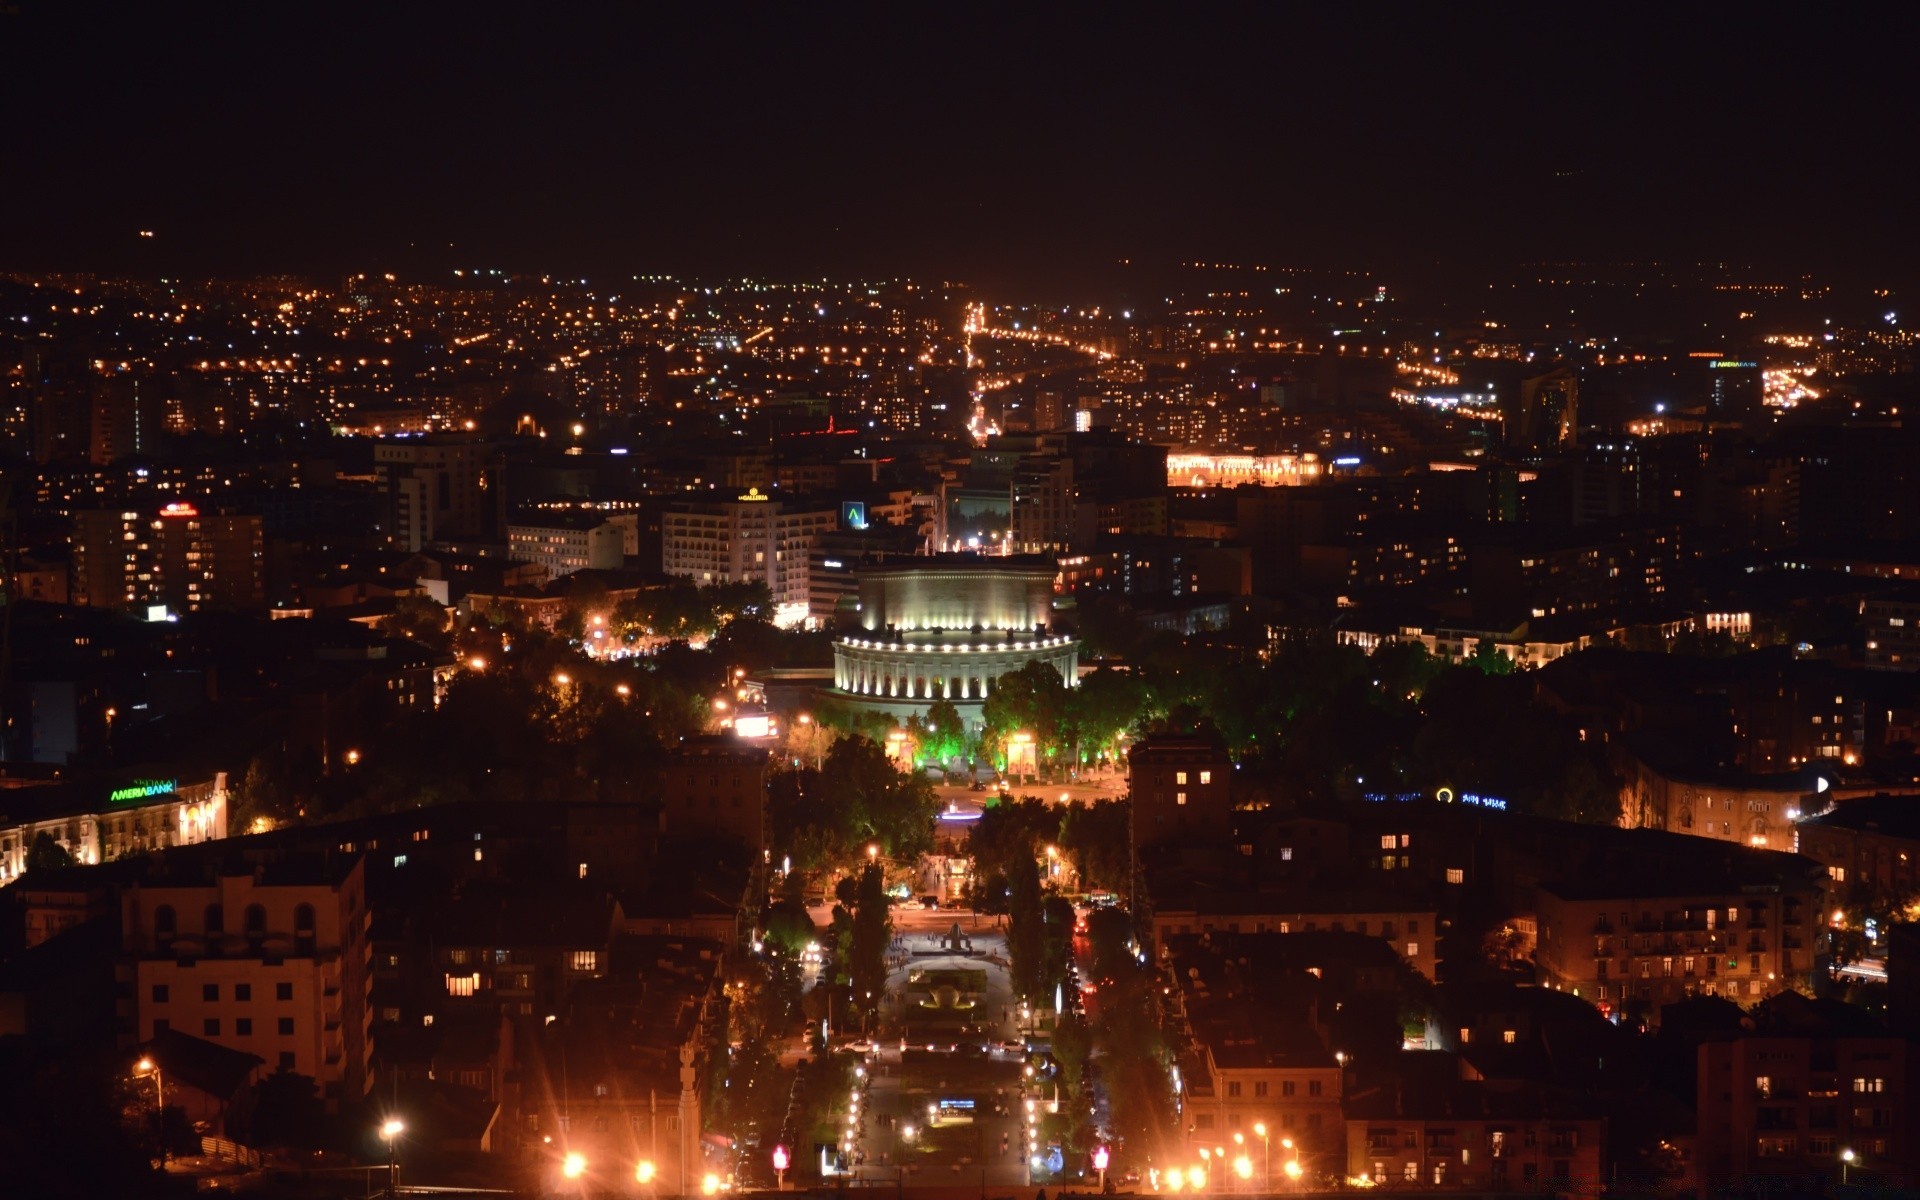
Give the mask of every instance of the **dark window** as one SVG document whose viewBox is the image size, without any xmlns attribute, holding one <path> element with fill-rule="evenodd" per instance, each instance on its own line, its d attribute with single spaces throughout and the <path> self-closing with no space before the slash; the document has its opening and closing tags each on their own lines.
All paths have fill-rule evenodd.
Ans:
<svg viewBox="0 0 1920 1200">
<path fill-rule="evenodd" d="M 289 982 L 275 983 L 275 998 L 279 1001 L 291 1001 L 293 997 L 293 985 Z"/>
<path fill-rule="evenodd" d="M 218 1037 L 220 1033 L 220 1020 L 216 1018 L 204 1018 L 203 1023 L 203 1037 Z"/>
<path fill-rule="evenodd" d="M 176 918 L 174 910 L 171 905 L 159 905 L 154 912 L 154 927 L 156 939 L 162 946 L 172 941 L 176 931 Z"/>
<path fill-rule="evenodd" d="M 224 913 L 223 906 L 218 903 L 207 905 L 204 915 L 204 924 L 205 932 L 209 935 L 218 935 L 224 933 Z"/>
<path fill-rule="evenodd" d="M 218 983 L 205 983 L 202 988 L 203 1001 L 216 1003 L 219 999 L 220 988 Z"/>
<path fill-rule="evenodd" d="M 291 1071 L 295 1069 L 296 1057 L 293 1052 L 283 1051 L 278 1054 L 278 1066 L 280 1070 Z"/>
<path fill-rule="evenodd" d="M 294 1033 L 294 1018 L 290 1017 L 282 1017 L 277 1019 L 277 1030 L 279 1034 L 289 1036 Z"/>
<path fill-rule="evenodd" d="M 252 1018 L 236 1018 L 235 1031 L 237 1036 L 250 1036 L 252 1033 Z"/>
<path fill-rule="evenodd" d="M 252 904 L 247 907 L 244 918 L 245 924 L 245 933 L 248 938 L 257 940 L 264 937 L 266 932 L 266 915 L 264 907 L 258 904 Z"/>
<path fill-rule="evenodd" d="M 170 996 L 170 989 L 168 984 L 153 984 L 151 990 L 153 1003 L 168 1003 Z"/>
<path fill-rule="evenodd" d="M 248 983 L 237 983 L 234 988 L 234 997 L 236 1001 L 246 1002 L 251 1000 L 251 985 Z"/>
</svg>

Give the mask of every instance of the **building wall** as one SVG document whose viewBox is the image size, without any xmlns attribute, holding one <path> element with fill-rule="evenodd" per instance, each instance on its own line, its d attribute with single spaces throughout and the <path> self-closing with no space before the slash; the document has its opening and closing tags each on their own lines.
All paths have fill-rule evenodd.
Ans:
<svg viewBox="0 0 1920 1200">
<path fill-rule="evenodd" d="M 1232 805 L 1231 786 L 1232 763 L 1222 744 L 1207 738 L 1156 736 L 1135 743 L 1129 751 L 1130 785 L 1135 842 L 1142 846 L 1167 835 L 1204 834 L 1223 837 L 1230 833 Z"/>
<path fill-rule="evenodd" d="M 13 882 L 26 870 L 26 857 L 38 835 L 44 831 L 78 863 L 92 865 L 171 846 L 195 844 L 227 837 L 228 793 L 224 771 L 211 780 L 182 786 L 166 795 L 138 802 L 110 802 L 104 794 L 98 811 L 0 826 L 0 886 Z"/>
<path fill-rule="evenodd" d="M 661 792 L 663 833 L 712 832 L 733 836 L 755 852 L 764 848 L 769 757 L 764 749 L 736 744 L 688 744 L 678 751 L 663 774 Z"/>
<path fill-rule="evenodd" d="M 1225 932 L 1288 933 L 1326 931 L 1360 933 L 1385 939 L 1409 966 L 1430 980 L 1436 978 L 1438 917 L 1434 911 L 1258 912 L 1199 912 L 1174 908 L 1157 908 L 1152 918 L 1154 940 L 1163 945 L 1168 935 Z"/>
<path fill-rule="evenodd" d="M 1595 1194 L 1604 1183 L 1605 1122 L 1594 1120 L 1448 1118 L 1350 1119 L 1346 1124 L 1347 1151 L 1346 1176 L 1371 1179 L 1380 1187 L 1402 1190 L 1481 1189 Z"/>
<path fill-rule="evenodd" d="M 121 983 L 126 987 L 124 1037 L 134 1043 L 150 1039 L 159 1028 L 171 1028 L 263 1058 L 271 1070 L 283 1064 L 318 1081 L 330 1107 L 359 1100 L 370 1086 L 369 988 L 372 979 L 362 861 L 358 861 L 335 883 L 283 884 L 264 883 L 249 875 L 228 876 L 203 886 L 135 885 L 123 895 Z M 248 924 L 257 905 L 258 923 Z"/>
<path fill-rule="evenodd" d="M 1541 982 L 1615 1010 L 1628 998 L 1645 1002 L 1656 1020 L 1660 1006 L 1696 994 L 1720 995 L 1747 1004 L 1788 989 L 1811 989 L 1821 898 L 1810 884 L 1803 890 L 1568 899 L 1543 886 L 1539 891 L 1539 943 L 1535 960 Z"/>
<path fill-rule="evenodd" d="M 1854 1151 L 1856 1180 L 1907 1188 L 1916 1183 L 1914 1111 L 1908 1092 L 1912 1048 L 1901 1038 L 1746 1037 L 1731 1041 L 1704 1043 L 1698 1049 L 1698 1160 L 1703 1182 L 1710 1188 L 1764 1176 L 1802 1176 L 1838 1181 L 1841 1150 Z"/>
</svg>

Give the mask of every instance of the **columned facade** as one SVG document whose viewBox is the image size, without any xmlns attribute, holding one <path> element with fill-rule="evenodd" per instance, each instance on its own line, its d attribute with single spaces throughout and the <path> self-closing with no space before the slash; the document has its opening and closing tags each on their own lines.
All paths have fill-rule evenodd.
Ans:
<svg viewBox="0 0 1920 1200">
<path fill-rule="evenodd" d="M 966 558 L 946 556 L 909 564 L 878 567 L 863 575 L 860 590 L 864 628 L 835 642 L 834 696 L 859 708 L 884 711 L 902 720 L 943 698 L 953 703 L 972 726 L 980 723 L 980 707 L 1000 677 L 1038 660 L 1054 668 L 1070 687 L 1078 681 L 1078 640 L 1051 632 L 1051 595 L 1056 566 L 1046 559 Z"/>
</svg>

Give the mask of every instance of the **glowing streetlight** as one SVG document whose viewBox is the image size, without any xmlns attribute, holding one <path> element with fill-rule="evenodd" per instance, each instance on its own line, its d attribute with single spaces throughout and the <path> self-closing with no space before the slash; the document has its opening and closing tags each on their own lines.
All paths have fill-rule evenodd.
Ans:
<svg viewBox="0 0 1920 1200">
<path fill-rule="evenodd" d="M 709 1172 L 703 1176 L 701 1187 L 703 1194 L 710 1196 L 719 1193 L 721 1186 L 721 1180 L 717 1174 Z"/>
<path fill-rule="evenodd" d="M 578 1179 L 583 1176 L 586 1168 L 586 1161 L 580 1153 L 572 1152 L 565 1155 L 562 1164 L 562 1175 L 569 1180 Z"/>
<path fill-rule="evenodd" d="M 139 1077 L 152 1076 L 156 1086 L 156 1109 L 159 1115 L 159 1127 L 161 1138 L 162 1164 L 165 1164 L 169 1156 L 165 1135 L 165 1127 L 164 1114 L 165 1110 L 163 1074 L 157 1062 L 150 1057 L 144 1056 L 134 1064 L 134 1074 Z"/>
<path fill-rule="evenodd" d="M 488 663 L 484 657 L 476 655 L 469 658 L 467 662 L 468 667 L 476 672 L 486 670 Z"/>
<path fill-rule="evenodd" d="M 570 685 L 573 682 L 571 676 L 565 672 L 558 672 L 553 677 L 553 682 L 557 685 L 563 687 Z"/>
<path fill-rule="evenodd" d="M 637 1164 L 635 1174 L 636 1182 L 643 1184 L 650 1184 L 656 1176 L 656 1166 L 651 1160 L 642 1160 Z"/>
<path fill-rule="evenodd" d="M 1250 1158 L 1243 1154 L 1234 1158 L 1232 1164 L 1235 1175 L 1242 1180 L 1250 1180 L 1253 1174 L 1253 1166 Z"/>
<path fill-rule="evenodd" d="M 1856 1161 L 1856 1154 L 1850 1147 L 1841 1151 L 1842 1173 L 1842 1181 L 1843 1187 L 1847 1185 L 1850 1166 Z"/>
<path fill-rule="evenodd" d="M 381 1126 L 379 1131 L 380 1135 L 386 1143 L 388 1152 L 388 1165 L 386 1194 L 390 1198 L 397 1194 L 397 1142 L 399 1137 L 405 1130 L 405 1124 L 397 1118 L 389 1117 Z"/>
<path fill-rule="evenodd" d="M 867 851 L 870 861 L 877 861 L 877 857 L 879 852 L 879 847 L 875 844 L 869 844 Z"/>
<path fill-rule="evenodd" d="M 1187 1174 L 1188 1185 L 1195 1191 L 1204 1190 L 1207 1184 L 1208 1176 L 1207 1168 L 1202 1167 L 1192 1167 Z"/>
<path fill-rule="evenodd" d="M 1302 1177 L 1303 1171 L 1301 1164 L 1297 1159 L 1290 1159 L 1284 1164 L 1283 1171 L 1290 1181 L 1297 1181 Z"/>
<path fill-rule="evenodd" d="M 360 752 L 356 749 L 350 749 L 345 753 L 344 760 L 350 766 L 357 765 L 361 758 Z"/>
</svg>

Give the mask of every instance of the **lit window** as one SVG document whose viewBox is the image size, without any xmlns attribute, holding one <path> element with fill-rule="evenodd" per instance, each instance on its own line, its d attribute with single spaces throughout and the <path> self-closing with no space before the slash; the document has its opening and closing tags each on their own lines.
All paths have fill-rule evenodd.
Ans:
<svg viewBox="0 0 1920 1200">
<path fill-rule="evenodd" d="M 1185 786 L 1188 782 L 1188 773 L 1185 771 L 1177 771 L 1175 777 L 1175 781 L 1177 785 Z"/>
<path fill-rule="evenodd" d="M 450 996 L 461 997 L 472 997 L 477 990 L 479 978 L 478 974 L 460 975 L 447 974 L 445 978 L 446 991 Z"/>
<path fill-rule="evenodd" d="M 1448 868 L 1446 871 L 1446 882 L 1449 884 L 1462 884 L 1464 881 L 1464 870 L 1460 868 Z"/>
<path fill-rule="evenodd" d="M 1390 850 L 1397 848 L 1398 844 L 1396 837 L 1390 834 L 1381 836 L 1381 848 Z"/>
<path fill-rule="evenodd" d="M 1409 958 L 1418 958 L 1420 950 L 1420 944 L 1417 942 L 1408 942 L 1406 945 L 1406 956 Z"/>
<path fill-rule="evenodd" d="M 1517 1034 L 1515 1030 L 1508 1029 L 1503 1031 L 1502 1039 L 1505 1044 L 1515 1044 L 1517 1040 Z"/>
<path fill-rule="evenodd" d="M 1183 806 L 1187 804 L 1187 793 L 1183 791 L 1176 793 L 1175 801 L 1177 806 Z"/>
<path fill-rule="evenodd" d="M 598 969 L 598 953 L 594 950 L 577 950 L 572 952 L 570 962 L 571 969 L 578 971 L 594 971 Z"/>
<path fill-rule="evenodd" d="M 1204 770 L 1199 773 L 1199 782 L 1203 785 L 1208 785 L 1211 781 L 1211 770 Z"/>
</svg>

